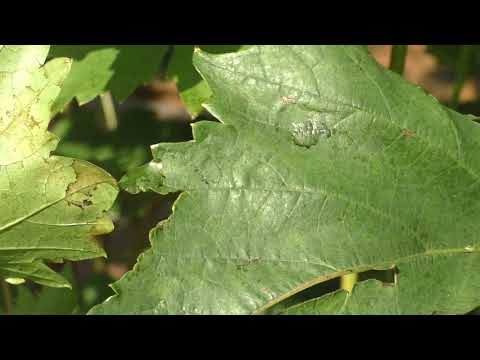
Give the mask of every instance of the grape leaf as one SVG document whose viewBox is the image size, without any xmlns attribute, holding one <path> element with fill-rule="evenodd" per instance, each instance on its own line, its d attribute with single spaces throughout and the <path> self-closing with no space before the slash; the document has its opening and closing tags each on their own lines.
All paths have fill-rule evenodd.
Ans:
<svg viewBox="0 0 480 360">
<path fill-rule="evenodd" d="M 34 293 L 25 286 L 16 287 L 18 291 L 13 308 L 12 314 L 17 315 L 71 315 L 77 313 L 78 309 L 78 299 L 77 289 L 73 286 L 73 291 L 69 289 L 61 288 L 43 287 L 38 293 Z M 63 269 L 62 274 L 68 281 L 73 282 L 73 272 L 71 266 L 68 265 Z"/>
<path fill-rule="evenodd" d="M 176 81 L 180 96 L 190 114 L 194 118 L 199 115 L 202 109 L 202 105 L 211 95 L 211 91 L 207 84 L 195 70 L 192 63 L 192 58 L 194 50 L 194 45 L 174 45 L 173 54 L 168 67 L 167 76 Z M 211 53 L 225 53 L 237 51 L 247 47 L 239 45 L 200 45 L 199 47 L 204 50 Z"/>
<path fill-rule="evenodd" d="M 150 236 L 152 247 L 140 256 L 134 269 L 113 285 L 116 295 L 90 311 L 94 314 L 258 314 L 313 285 L 353 272 L 399 268 L 397 278 L 391 289 L 371 281 L 359 284 L 355 292 L 386 299 L 378 311 L 385 313 L 441 313 L 466 312 L 480 303 L 480 250 L 478 213 L 480 209 L 480 128 L 472 116 L 462 115 L 443 106 L 433 97 L 377 63 L 364 46 L 257 46 L 235 54 L 211 55 L 198 51 L 193 62 L 214 93 L 208 109 L 222 123 L 200 122 L 193 124 L 194 142 L 153 145 L 153 161 L 129 173 L 122 181 L 122 186 L 132 193 L 151 190 L 161 193 L 183 190 L 174 207 L 172 216 L 152 230 Z M 360 299 L 347 310 L 352 313 L 366 313 L 369 302 Z M 417 305 L 405 306 L 407 300 Z"/>
<path fill-rule="evenodd" d="M 69 287 L 68 281 L 45 265 L 43 261 L 60 262 L 64 259 L 75 260 L 87 259 L 106 255 L 100 246 L 93 241 L 92 236 L 110 232 L 114 227 L 105 213 L 112 205 L 118 191 L 116 181 L 103 170 L 87 162 L 58 156 L 49 156 L 58 143 L 58 138 L 46 130 L 51 116 L 50 108 L 58 94 L 70 68 L 71 60 L 64 58 L 54 59 L 43 65 L 49 50 L 49 46 L 0 46 L 0 205 L 0 277 L 28 279 L 41 284 L 56 287 Z"/>
<path fill-rule="evenodd" d="M 51 48 L 50 57 L 68 57 L 74 60 L 71 71 L 64 83 L 62 90 L 53 107 L 53 112 L 62 111 L 67 104 L 75 97 L 81 106 L 91 101 L 99 95 L 109 90 L 117 101 L 122 102 L 141 84 L 150 80 L 159 69 L 165 53 L 165 45 L 56 45 Z"/>
</svg>

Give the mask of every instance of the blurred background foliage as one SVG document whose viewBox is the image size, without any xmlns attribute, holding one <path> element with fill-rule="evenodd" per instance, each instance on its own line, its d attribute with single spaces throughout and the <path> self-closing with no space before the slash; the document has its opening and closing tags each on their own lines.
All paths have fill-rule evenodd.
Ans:
<svg viewBox="0 0 480 360">
<path fill-rule="evenodd" d="M 200 106 L 211 95 L 208 87 L 194 70 L 191 60 L 195 46 L 89 46 L 69 45 L 52 47 L 51 56 L 68 56 L 74 58 L 75 71 L 80 78 L 88 70 L 92 79 L 90 85 L 82 84 L 82 91 L 76 89 L 74 77 L 63 95 L 55 117 L 50 124 L 50 130 L 62 139 L 55 154 L 87 160 L 107 170 L 118 180 L 130 169 L 146 163 L 151 159 L 150 146 L 161 142 L 180 142 L 192 139 L 190 123 L 201 120 L 216 120 Z M 111 234 L 98 238 L 108 254 L 108 259 L 99 259 L 62 264 L 51 264 L 53 268 L 63 273 L 72 284 L 72 290 L 48 288 L 27 282 L 25 285 L 3 287 L 0 291 L 12 299 L 9 312 L 13 314 L 85 314 L 92 306 L 101 302 L 114 293 L 107 285 L 117 280 L 133 267 L 139 254 L 149 247 L 148 234 L 151 228 L 170 215 L 172 205 L 178 194 L 160 195 L 150 193 L 133 195 L 122 191 L 110 213 L 115 223 L 115 229 Z M 445 105 L 455 107 L 458 111 L 480 116 L 480 46 L 442 45 L 410 45 L 405 68 L 405 79 L 423 88 Z M 338 278 L 308 290 L 289 300 L 288 304 L 307 300 L 338 288 Z M 391 45 L 372 45 L 368 48 L 381 65 L 389 66 Z M 237 51 L 243 47 L 236 45 L 199 46 L 207 51 L 217 53 Z M 377 278 L 390 283 L 391 272 L 361 274 L 361 278 Z M 93 64 L 101 64 L 91 71 L 86 68 Z M 135 69 L 130 68 L 131 60 L 136 62 Z M 5 305 L 2 301 L 0 312 L 5 312 Z M 108 121 L 107 116 L 114 116 L 113 123 Z M 109 73 L 96 75 L 94 70 Z M 281 310 L 285 302 L 272 311 Z M 114 96 L 102 98 L 104 93 Z"/>
</svg>

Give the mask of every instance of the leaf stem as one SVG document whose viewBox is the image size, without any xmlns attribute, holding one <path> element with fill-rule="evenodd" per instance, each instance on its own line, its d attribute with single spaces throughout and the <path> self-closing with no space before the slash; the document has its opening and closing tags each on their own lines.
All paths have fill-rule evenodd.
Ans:
<svg viewBox="0 0 480 360">
<path fill-rule="evenodd" d="M 349 292 L 350 293 L 352 292 L 353 288 L 356 283 L 358 279 L 358 273 L 354 273 L 346 275 L 345 275 L 341 277 L 341 289 L 343 289 Z"/>
<path fill-rule="evenodd" d="M 4 302 L 4 306 L 5 314 L 8 315 L 12 314 L 12 297 L 9 285 L 5 280 L 4 278 L 0 277 L 0 284 L 2 292 Z"/>
<path fill-rule="evenodd" d="M 460 53 L 458 61 L 456 65 L 456 77 L 452 96 L 451 103 L 451 107 L 454 109 L 458 108 L 460 95 L 463 88 L 469 72 L 471 64 L 471 60 L 473 52 L 473 45 L 462 45 L 460 51 Z"/>
<path fill-rule="evenodd" d="M 175 51 L 175 46 L 173 45 L 169 45 L 167 49 L 163 59 L 160 65 L 160 74 L 163 80 L 167 80 L 167 76 L 169 67 Z"/>
<path fill-rule="evenodd" d="M 393 45 L 392 47 L 390 63 L 389 69 L 399 74 L 399 75 L 403 75 L 408 49 L 408 45 Z"/>
<path fill-rule="evenodd" d="M 104 116 L 106 129 L 109 131 L 115 131 L 118 126 L 118 121 L 116 112 L 112 96 L 109 91 L 101 95 L 100 96 L 101 104 Z"/>
</svg>

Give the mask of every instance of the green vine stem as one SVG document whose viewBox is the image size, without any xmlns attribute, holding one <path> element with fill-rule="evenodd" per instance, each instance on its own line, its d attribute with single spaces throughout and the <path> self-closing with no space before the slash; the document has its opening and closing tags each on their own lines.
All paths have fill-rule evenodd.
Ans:
<svg viewBox="0 0 480 360">
<path fill-rule="evenodd" d="M 6 315 L 8 315 L 12 314 L 12 297 L 9 285 L 4 279 L 0 277 L 0 285 L 2 292 L 4 303 L 4 310 Z"/>
<path fill-rule="evenodd" d="M 469 72 L 472 62 L 472 58 L 474 47 L 471 45 L 462 45 L 460 51 L 460 53 L 458 61 L 456 65 L 456 77 L 452 96 L 451 103 L 451 107 L 454 109 L 458 108 L 460 95 L 463 88 Z"/>
<path fill-rule="evenodd" d="M 392 47 L 390 63 L 389 69 L 399 74 L 399 75 L 403 75 L 408 49 L 408 45 L 393 45 Z"/>
<path fill-rule="evenodd" d="M 175 46 L 173 45 L 169 45 L 166 52 L 160 65 L 159 73 L 162 79 L 163 80 L 167 80 L 167 75 L 171 60 L 172 60 L 175 50 Z"/>
<path fill-rule="evenodd" d="M 109 131 L 115 131 L 118 126 L 118 121 L 116 112 L 112 96 L 110 92 L 106 92 L 100 96 L 101 104 L 104 116 L 106 129 Z"/>
</svg>

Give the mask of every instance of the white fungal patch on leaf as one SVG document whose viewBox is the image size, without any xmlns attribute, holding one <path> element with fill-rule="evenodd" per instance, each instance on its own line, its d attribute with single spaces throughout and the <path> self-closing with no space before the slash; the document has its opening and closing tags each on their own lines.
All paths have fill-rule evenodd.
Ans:
<svg viewBox="0 0 480 360">
<path fill-rule="evenodd" d="M 327 127 L 325 123 L 319 120 L 312 119 L 299 123 L 292 123 L 291 127 L 292 131 L 291 132 L 295 143 L 300 146 L 309 147 L 316 145 L 321 137 L 325 137 L 327 138 L 331 136 L 331 130 Z"/>
</svg>

